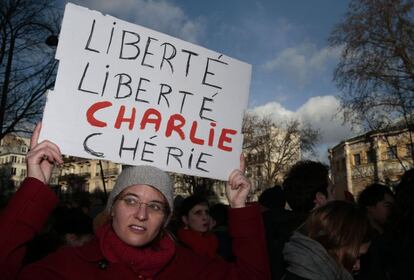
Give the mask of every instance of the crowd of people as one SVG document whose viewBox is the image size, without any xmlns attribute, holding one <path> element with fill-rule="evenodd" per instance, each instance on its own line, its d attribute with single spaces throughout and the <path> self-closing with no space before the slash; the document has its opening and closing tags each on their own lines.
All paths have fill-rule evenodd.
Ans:
<svg viewBox="0 0 414 280">
<path fill-rule="evenodd" d="M 230 174 L 226 188 L 229 205 L 211 203 L 205 196 L 193 195 L 175 204 L 171 179 L 167 173 L 153 166 L 138 166 L 123 168 L 102 212 L 92 218 L 87 210 L 61 202 L 47 185 L 54 166 L 63 163 L 59 147 L 47 140 L 37 143 L 41 127 L 37 125 L 33 133 L 27 159 L 27 177 L 0 215 L 0 279 L 218 279 L 296 279 L 323 280 L 374 279 L 387 280 L 414 279 L 412 252 L 414 248 L 414 169 L 407 171 L 396 188 L 377 183 L 367 186 L 355 199 L 344 193 L 346 200 L 336 200 L 335 185 L 330 181 L 328 167 L 320 162 L 300 161 L 290 168 L 282 184 L 267 189 L 261 194 L 257 203 L 246 202 L 251 186 L 244 174 L 244 161 L 241 157 L 240 167 Z"/>
</svg>

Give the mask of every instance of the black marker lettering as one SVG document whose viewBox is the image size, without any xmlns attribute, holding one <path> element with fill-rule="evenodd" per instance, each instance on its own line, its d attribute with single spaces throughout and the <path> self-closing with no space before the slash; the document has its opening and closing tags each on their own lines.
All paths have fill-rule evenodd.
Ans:
<svg viewBox="0 0 414 280">
<path fill-rule="evenodd" d="M 89 135 L 85 138 L 85 139 L 83 143 L 84 151 L 92 155 L 100 158 L 104 158 L 105 157 L 103 152 L 97 152 L 93 150 L 88 146 L 88 142 L 90 138 L 95 136 L 102 135 L 102 133 L 93 133 Z"/>
<path fill-rule="evenodd" d="M 104 96 L 104 94 L 106 87 L 108 77 L 109 73 L 109 71 L 106 71 L 105 73 L 105 77 L 102 89 L 101 96 Z M 109 65 L 106 65 L 106 68 L 109 69 Z"/>
<path fill-rule="evenodd" d="M 202 152 L 199 157 L 196 165 L 196 169 L 206 172 L 210 172 L 209 171 L 201 167 L 200 168 L 200 164 L 204 163 L 208 163 L 202 158 L 205 156 L 210 156 L 210 157 L 213 155 L 205 153 Z"/>
<path fill-rule="evenodd" d="M 140 102 L 149 103 L 149 101 L 142 99 L 138 98 L 139 93 L 140 91 L 144 92 L 148 91 L 146 89 L 142 89 L 141 87 L 142 81 L 149 82 L 150 82 L 150 80 L 145 78 L 143 78 L 141 77 L 139 81 L 138 86 L 136 93 L 135 100 Z"/>
<path fill-rule="evenodd" d="M 183 109 L 187 94 L 188 95 L 193 95 L 195 94 L 185 91 L 181 91 L 180 89 L 179 93 L 183 93 L 183 97 L 180 109 L 180 114 L 182 114 Z"/>
<path fill-rule="evenodd" d="M 210 62 L 210 61 L 223 64 L 226 65 L 228 65 L 228 63 L 215 59 L 211 58 L 207 58 L 207 61 L 205 70 L 203 80 L 202 79 L 202 84 L 213 87 L 218 89 L 222 89 L 222 87 L 206 82 L 207 75 L 213 76 L 216 75 L 212 72 L 210 72 L 210 66 L 209 68 Z"/>
<path fill-rule="evenodd" d="M 146 64 L 145 61 L 147 55 L 153 55 L 153 53 L 149 52 L 149 47 L 152 39 L 153 40 L 158 41 L 158 39 L 150 37 L 148 37 L 144 53 L 141 64 L 143 66 L 147 66 L 151 68 L 154 68 L 154 66 L 149 64 Z"/>
<path fill-rule="evenodd" d="M 122 36 L 122 40 L 119 58 L 122 59 L 127 59 L 131 60 L 135 59 L 139 56 L 140 52 L 140 50 L 137 44 L 140 40 L 140 36 L 137 33 L 129 31 L 123 30 Z M 128 57 L 124 57 L 123 54 L 124 46 L 126 45 L 135 47 L 136 51 L 136 54 Z M 136 38 L 136 40 L 131 42 L 125 43 L 125 34 L 131 34 L 135 36 Z"/>
<path fill-rule="evenodd" d="M 100 94 L 97 92 L 93 91 L 84 89 L 83 87 L 84 79 L 88 70 L 89 66 L 89 61 L 86 65 L 84 70 L 80 81 L 78 86 L 78 90 L 81 91 L 94 94 Z"/>
<path fill-rule="evenodd" d="M 152 150 L 147 150 L 147 145 L 152 146 L 157 146 L 156 144 L 149 142 L 145 141 L 144 143 L 143 150 L 141 156 L 141 160 L 143 161 L 150 162 L 154 162 L 153 160 L 145 158 L 145 154 L 154 154 L 154 151 Z"/>
<path fill-rule="evenodd" d="M 169 61 L 175 57 L 177 52 L 175 47 L 172 44 L 168 43 L 164 43 L 160 45 L 164 47 L 163 53 L 163 57 L 160 66 L 160 70 L 162 70 L 163 64 L 165 60 L 169 65 L 171 70 L 171 73 L 174 73 L 174 68 L 171 62 Z M 172 50 L 172 51 L 169 57 L 166 56 L 167 50 L 167 46 L 170 46 Z"/>
<path fill-rule="evenodd" d="M 187 78 L 188 74 L 190 67 L 191 56 L 194 55 L 194 56 L 198 56 L 198 54 L 194 52 L 188 50 L 182 49 L 182 52 L 187 53 L 188 53 L 187 61 L 186 66 L 186 75 L 185 75 Z"/>
<path fill-rule="evenodd" d="M 130 97 L 132 93 L 132 89 L 130 85 L 130 84 L 132 80 L 130 76 L 128 74 L 124 73 L 120 73 L 114 76 L 115 77 L 119 77 L 118 82 L 117 90 L 115 98 L 117 99 L 121 99 L 125 98 Z M 119 94 L 121 86 L 124 86 L 128 88 L 129 93 L 121 97 Z M 124 82 L 123 79 L 125 76 L 127 79 L 128 80 Z"/>
<path fill-rule="evenodd" d="M 111 30 L 111 33 L 109 42 L 107 48 L 106 54 L 108 54 L 112 41 L 114 30 L 115 27 L 113 26 Z M 113 22 L 113 25 L 116 25 L 116 22 Z"/>
<path fill-rule="evenodd" d="M 191 169 L 192 166 L 192 162 L 194 149 L 193 147 L 191 150 L 190 156 L 188 162 L 188 169 Z"/>
<path fill-rule="evenodd" d="M 122 137 L 119 152 L 119 157 L 122 158 L 122 153 L 124 150 L 127 151 L 133 151 L 133 160 L 135 160 L 135 158 L 139 142 L 139 138 L 137 138 L 136 142 L 135 147 L 130 148 L 124 147 L 124 143 L 125 139 L 123 134 Z"/>
<path fill-rule="evenodd" d="M 92 23 L 91 29 L 90 32 L 87 43 L 85 47 L 85 50 L 88 50 L 93 52 L 100 53 L 98 50 L 90 48 L 90 44 L 93 34 L 95 26 L 95 18 Z"/>
<path fill-rule="evenodd" d="M 180 149 L 176 147 L 166 147 L 168 150 L 167 156 L 167 160 L 166 162 L 167 166 L 169 165 L 169 161 L 170 155 L 176 159 L 180 165 L 181 169 L 182 167 L 182 163 L 180 158 L 183 154 L 183 151 Z M 172 150 L 180 152 L 178 153 L 180 154 L 175 154 L 171 152 Z"/>
<path fill-rule="evenodd" d="M 214 122 L 216 121 L 212 119 L 205 116 L 204 115 L 204 111 L 207 111 L 212 112 L 212 109 L 206 107 L 206 102 L 210 102 L 213 103 L 213 99 L 205 97 L 203 97 L 203 100 L 202 105 L 200 109 L 199 115 L 201 119 L 209 120 L 210 121 Z"/>
<path fill-rule="evenodd" d="M 160 105 L 161 98 L 162 96 L 165 100 L 167 104 L 168 109 L 170 105 L 168 99 L 165 95 L 167 95 L 171 93 L 172 92 L 172 88 L 167 84 L 165 84 L 161 83 L 160 86 L 161 84 L 160 92 L 158 100 L 158 105 Z M 167 88 L 166 92 L 165 90 L 164 92 L 164 88 Z"/>
</svg>

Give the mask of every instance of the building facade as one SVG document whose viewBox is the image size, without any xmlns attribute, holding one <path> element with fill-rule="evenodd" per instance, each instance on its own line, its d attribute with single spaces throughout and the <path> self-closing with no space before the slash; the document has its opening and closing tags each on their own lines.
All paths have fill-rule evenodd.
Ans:
<svg viewBox="0 0 414 280">
<path fill-rule="evenodd" d="M 253 142 L 253 145 L 247 145 L 243 150 L 246 160 L 246 175 L 250 180 L 252 184 L 252 191 L 251 198 L 254 202 L 264 190 L 275 185 L 281 185 L 285 175 L 293 164 L 301 160 L 301 141 L 300 136 L 296 133 L 291 133 L 276 127 L 270 127 L 263 131 L 261 135 L 254 135 L 249 137 L 245 137 L 245 143 Z"/>
<path fill-rule="evenodd" d="M 3 176 L 7 176 L 13 183 L 14 187 L 18 187 L 23 180 L 27 174 L 25 158 L 27 152 L 29 148 L 30 142 L 29 138 L 22 137 L 10 134 L 4 137 L 0 142 L 0 166 L 3 172 L 2 171 Z"/>
<path fill-rule="evenodd" d="M 113 189 L 117 177 L 121 170 L 121 165 L 119 164 L 108 161 L 103 161 L 73 157 L 65 157 L 63 166 L 60 168 L 58 184 L 63 192 L 67 192 L 74 191 L 69 188 L 77 188 L 78 190 L 90 192 L 99 191 L 109 191 Z"/>
<path fill-rule="evenodd" d="M 398 183 L 403 173 L 407 170 L 413 167 L 413 147 L 412 134 L 406 129 L 394 129 L 386 131 L 371 132 L 346 140 L 329 150 L 329 157 L 331 168 L 331 176 L 337 190 L 337 196 L 342 197 L 345 190 L 347 190 L 356 196 L 368 185 L 375 182 L 382 183 L 392 186 Z"/>
</svg>

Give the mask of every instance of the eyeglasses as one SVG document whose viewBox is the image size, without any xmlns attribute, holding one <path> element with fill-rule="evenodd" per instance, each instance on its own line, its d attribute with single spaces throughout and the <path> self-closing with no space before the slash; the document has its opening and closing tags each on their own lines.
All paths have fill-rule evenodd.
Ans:
<svg viewBox="0 0 414 280">
<path fill-rule="evenodd" d="M 119 200 L 123 201 L 127 207 L 132 208 L 137 208 L 142 206 L 142 204 L 146 206 L 149 212 L 149 213 L 158 214 L 164 213 L 166 209 L 164 205 L 162 203 L 158 202 L 148 202 L 150 203 L 141 202 L 137 197 L 133 196 L 127 194 L 127 195 L 124 196 L 118 199 Z"/>
</svg>

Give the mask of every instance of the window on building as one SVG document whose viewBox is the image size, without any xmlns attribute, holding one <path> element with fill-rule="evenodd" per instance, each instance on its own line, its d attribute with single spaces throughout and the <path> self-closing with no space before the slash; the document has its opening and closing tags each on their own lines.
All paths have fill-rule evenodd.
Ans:
<svg viewBox="0 0 414 280">
<path fill-rule="evenodd" d="M 397 157 L 397 147 L 395 146 L 391 146 L 389 147 L 388 147 L 387 151 L 387 155 L 388 159 L 396 159 Z"/>
<path fill-rule="evenodd" d="M 23 146 L 21 149 L 22 154 L 23 153 L 26 153 L 27 151 L 27 147 Z"/>
<path fill-rule="evenodd" d="M 260 166 L 258 166 L 256 172 L 256 176 L 258 177 L 262 177 L 262 167 Z"/>
<path fill-rule="evenodd" d="M 375 150 L 371 149 L 372 150 L 367 151 L 367 162 L 370 163 L 374 163 L 376 161 L 376 157 Z"/>
<path fill-rule="evenodd" d="M 340 161 L 335 161 L 334 166 L 337 171 L 341 170 L 340 169 Z"/>
<path fill-rule="evenodd" d="M 21 172 L 21 176 L 24 177 L 27 175 L 26 169 L 22 169 Z"/>
<path fill-rule="evenodd" d="M 263 163 L 265 160 L 265 154 L 262 150 L 260 153 L 259 151 L 258 157 L 258 161 L 259 163 Z"/>
<path fill-rule="evenodd" d="M 17 172 L 16 168 L 11 168 L 11 175 L 16 175 Z"/>
<path fill-rule="evenodd" d="M 15 156 L 11 156 L 11 162 L 13 163 L 17 163 L 17 157 Z"/>
<path fill-rule="evenodd" d="M 357 165 L 361 165 L 361 158 L 360 154 L 356 154 L 352 155 L 354 156 L 354 165 L 359 166 Z"/>
<path fill-rule="evenodd" d="M 406 157 L 411 157 L 413 154 L 413 144 L 409 143 L 411 144 L 406 144 Z"/>
</svg>

